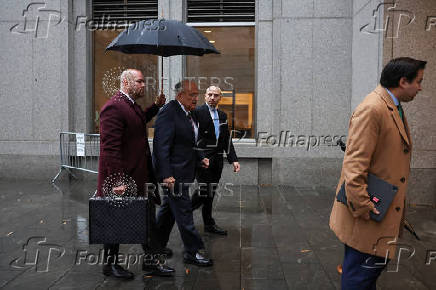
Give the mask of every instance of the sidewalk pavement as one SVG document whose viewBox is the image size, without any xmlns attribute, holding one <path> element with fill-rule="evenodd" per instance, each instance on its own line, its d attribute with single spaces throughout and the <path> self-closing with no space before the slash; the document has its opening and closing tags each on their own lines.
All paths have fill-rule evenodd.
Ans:
<svg viewBox="0 0 436 290">
<path fill-rule="evenodd" d="M 120 281 L 103 276 L 98 261 L 101 245 L 88 245 L 88 197 L 94 192 L 96 183 L 92 181 L 63 181 L 54 186 L 47 181 L 0 181 L 0 288 L 9 289 L 213 289 L 340 289 L 340 277 L 335 267 L 342 262 L 343 246 L 329 229 L 328 222 L 335 188 L 298 188 L 290 186 L 232 186 L 231 190 L 217 196 L 215 204 L 215 218 L 218 225 L 228 230 L 228 236 L 220 236 L 204 233 L 200 211 L 196 211 L 194 216 L 196 224 L 203 238 L 210 257 L 214 259 L 215 265 L 209 269 L 183 264 L 181 240 L 176 225 L 171 235 L 169 246 L 175 254 L 167 263 L 177 269 L 174 278 L 143 277 L 139 264 L 131 265 L 129 269 L 137 275 L 133 281 Z M 413 225 L 422 241 L 417 241 L 407 230 L 400 242 L 404 247 L 400 262 L 392 261 L 379 280 L 378 289 L 436 289 L 436 208 L 408 208 L 407 218 Z M 120 252 L 132 255 L 142 253 L 140 245 L 122 245 Z M 78 258 L 90 253 L 87 260 Z"/>
</svg>

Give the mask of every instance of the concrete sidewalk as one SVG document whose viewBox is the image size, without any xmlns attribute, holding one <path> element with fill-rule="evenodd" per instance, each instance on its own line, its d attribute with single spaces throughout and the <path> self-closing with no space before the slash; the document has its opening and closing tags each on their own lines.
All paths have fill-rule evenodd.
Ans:
<svg viewBox="0 0 436 290">
<path fill-rule="evenodd" d="M 174 255 L 167 263 L 177 269 L 174 278 L 144 278 L 139 264 L 129 267 L 137 275 L 134 281 L 119 281 L 103 276 L 97 260 L 101 246 L 88 244 L 88 197 L 95 189 L 96 182 L 84 181 L 63 181 L 55 188 L 48 182 L 25 181 L 21 182 L 1 181 L 0 186 L 1 213 L 0 228 L 0 288 L 11 289 L 209 289 L 340 289 L 340 277 L 335 268 L 342 260 L 343 246 L 329 229 L 328 221 L 335 188 L 299 188 L 288 186 L 233 186 L 216 200 L 215 216 L 217 224 L 229 231 L 228 237 L 215 236 L 203 232 L 200 210 L 195 212 L 195 220 L 210 255 L 216 264 L 211 268 L 200 268 L 182 263 L 182 244 L 176 225 L 171 235 L 169 247 L 173 249 Z M 406 248 L 399 263 L 392 262 L 379 280 L 379 289 L 436 289 L 436 208 L 413 208 L 408 210 L 407 217 L 421 237 L 419 242 L 407 231 L 400 242 Z M 139 245 L 122 245 L 120 252 L 139 255 L 143 252 Z M 433 251 L 431 265 L 425 265 L 429 249 Z M 86 253 L 91 254 L 86 261 L 78 258 Z"/>
</svg>

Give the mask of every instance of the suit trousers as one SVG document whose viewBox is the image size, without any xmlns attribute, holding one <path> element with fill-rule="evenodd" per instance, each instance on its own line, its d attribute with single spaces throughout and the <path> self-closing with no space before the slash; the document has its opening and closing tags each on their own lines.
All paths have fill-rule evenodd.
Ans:
<svg viewBox="0 0 436 290">
<path fill-rule="evenodd" d="M 189 254 L 195 255 L 199 249 L 204 249 L 204 244 L 194 224 L 191 200 L 189 194 L 189 186 L 175 182 L 174 190 L 169 190 L 168 188 L 164 188 L 164 192 L 160 209 L 157 216 L 157 226 L 161 236 L 160 242 L 162 248 L 166 247 L 169 240 L 169 237 L 175 222 L 176 222 L 184 245 L 185 251 Z"/>
<path fill-rule="evenodd" d="M 384 258 L 360 252 L 355 249 L 345 245 L 345 253 L 342 267 L 341 284 L 341 290 L 376 290 L 376 281 L 386 266 L 389 261 Z"/>
<path fill-rule="evenodd" d="M 212 216 L 213 202 L 214 197 L 216 192 L 218 188 L 218 182 L 213 182 L 208 183 L 201 180 L 198 180 L 199 183 L 202 184 L 194 193 L 192 197 L 192 206 L 193 210 L 195 210 L 202 206 L 202 215 L 203 221 L 205 226 L 210 226 L 215 225 L 215 221 Z"/>
<path fill-rule="evenodd" d="M 218 185 L 220 180 L 223 168 L 223 159 L 222 154 L 216 154 L 209 158 L 210 162 L 209 168 L 205 169 L 203 168 L 199 169 L 197 176 L 197 180 L 199 184 L 199 188 L 195 191 L 192 197 L 192 204 L 193 210 L 195 210 L 202 206 L 202 214 L 204 225 L 207 226 L 215 225 L 215 221 L 212 217 L 213 201 L 215 194 L 218 189 Z"/>
</svg>

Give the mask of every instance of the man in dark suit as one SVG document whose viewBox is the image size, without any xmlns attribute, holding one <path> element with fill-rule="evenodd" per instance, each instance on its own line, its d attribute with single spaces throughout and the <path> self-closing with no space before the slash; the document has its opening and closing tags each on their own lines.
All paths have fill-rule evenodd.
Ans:
<svg viewBox="0 0 436 290">
<path fill-rule="evenodd" d="M 168 242 L 171 231 L 176 221 L 184 244 L 184 262 L 201 266 L 211 266 L 213 261 L 205 257 L 198 251 L 204 249 L 204 244 L 194 225 L 191 202 L 189 194 L 189 190 L 195 179 L 196 167 L 200 165 L 207 167 L 209 160 L 203 157 L 202 151 L 195 150 L 198 131 L 198 125 L 191 115 L 191 111 L 195 108 L 198 98 L 198 89 L 195 83 L 187 80 L 176 84 L 176 100 L 172 100 L 160 111 L 156 120 L 153 147 L 153 161 L 159 181 L 165 183 L 163 202 L 157 217 L 157 224 L 162 236 L 162 247 L 165 247 Z"/>
<path fill-rule="evenodd" d="M 97 196 L 104 196 L 104 192 L 111 191 L 119 195 L 124 195 L 128 185 L 124 184 L 105 189 L 110 183 L 111 178 L 122 175 L 132 179 L 136 185 L 138 195 L 144 195 L 144 185 L 148 182 L 152 182 L 154 177 L 151 166 L 151 158 L 147 135 L 146 124 L 158 113 L 159 109 L 165 102 L 165 95 L 157 97 L 155 103 L 143 111 L 136 101 L 140 97 L 144 96 L 145 88 L 144 78 L 140 70 L 128 69 L 121 74 L 121 88 L 103 107 L 100 114 L 100 151 Z M 102 272 L 107 276 L 126 279 L 133 279 L 133 273 L 122 268 L 117 262 L 119 244 L 104 244 L 104 253 L 105 265 Z M 175 271 L 169 267 L 155 263 L 143 263 L 143 269 L 155 275 L 167 276 Z M 155 230 L 155 221 L 152 217 L 151 225 L 152 231 L 150 245 L 142 245 L 146 254 L 153 254 L 160 249 Z M 152 215 L 154 217 L 155 208 L 153 203 L 151 207 Z"/>
<path fill-rule="evenodd" d="M 229 132 L 226 113 L 216 108 L 221 99 L 222 95 L 220 88 L 215 86 L 211 86 L 206 90 L 205 97 L 205 104 L 195 109 L 194 113 L 199 123 L 199 130 L 198 147 L 204 150 L 206 156 L 209 160 L 209 167 L 199 169 L 197 176 L 197 180 L 200 185 L 198 190 L 194 194 L 192 198 L 192 206 L 194 210 L 203 205 L 202 214 L 204 225 L 204 231 L 222 235 L 227 235 L 227 231 L 216 225 L 215 221 L 212 217 L 212 209 L 213 201 L 221 176 L 223 168 L 223 154 L 226 153 L 228 162 L 233 165 L 234 172 L 239 172 L 240 167 Z"/>
</svg>

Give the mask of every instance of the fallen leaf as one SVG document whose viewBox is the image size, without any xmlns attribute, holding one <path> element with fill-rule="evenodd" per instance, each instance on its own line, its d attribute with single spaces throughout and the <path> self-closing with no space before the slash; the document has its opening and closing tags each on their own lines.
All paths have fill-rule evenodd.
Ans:
<svg viewBox="0 0 436 290">
<path fill-rule="evenodd" d="M 304 253 L 311 252 L 311 250 L 305 249 L 304 249 L 299 252 Z"/>
</svg>

